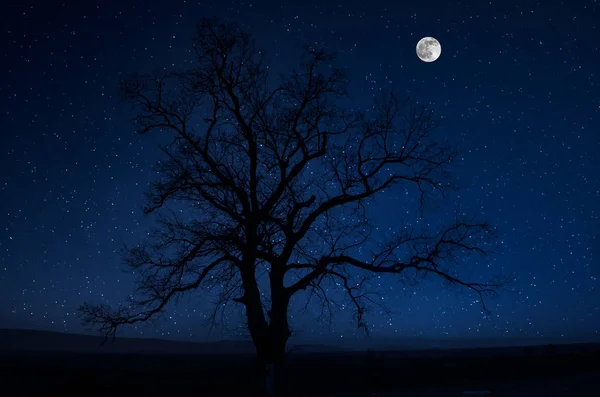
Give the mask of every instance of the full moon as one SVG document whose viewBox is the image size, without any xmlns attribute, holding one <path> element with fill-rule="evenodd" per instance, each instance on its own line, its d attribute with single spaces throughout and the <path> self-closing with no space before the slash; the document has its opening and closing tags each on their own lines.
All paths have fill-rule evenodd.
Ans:
<svg viewBox="0 0 600 397">
<path fill-rule="evenodd" d="M 432 62 L 436 60 L 440 57 L 441 53 L 441 46 L 438 40 L 432 37 L 424 37 L 417 43 L 416 50 L 417 55 L 422 61 L 427 62 Z"/>
</svg>

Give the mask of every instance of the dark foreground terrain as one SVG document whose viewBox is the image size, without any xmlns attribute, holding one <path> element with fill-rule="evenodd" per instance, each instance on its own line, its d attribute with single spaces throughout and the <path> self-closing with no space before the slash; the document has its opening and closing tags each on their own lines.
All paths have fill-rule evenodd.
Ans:
<svg viewBox="0 0 600 397">
<path fill-rule="evenodd" d="M 469 395 L 469 391 L 487 391 L 489 396 L 561 396 L 572 397 L 600 395 L 600 344 L 576 344 L 552 346 L 480 349 L 377 352 L 293 353 L 286 364 L 283 385 L 285 396 L 383 396 L 424 397 Z M 0 395 L 112 396 L 117 395 L 161 396 L 169 395 L 195 396 L 250 395 L 253 382 L 253 357 L 247 354 L 108 354 L 64 352 L 22 352 L 5 350 L 0 356 Z"/>
</svg>

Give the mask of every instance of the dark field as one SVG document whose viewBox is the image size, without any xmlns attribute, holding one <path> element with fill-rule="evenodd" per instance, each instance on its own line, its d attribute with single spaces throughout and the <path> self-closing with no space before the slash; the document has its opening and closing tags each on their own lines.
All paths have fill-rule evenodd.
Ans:
<svg viewBox="0 0 600 397">
<path fill-rule="evenodd" d="M 600 345 L 595 344 L 482 349 L 381 352 L 360 352 L 293 354 L 286 363 L 282 396 L 424 396 L 461 396 L 464 391 L 485 390 L 492 396 L 597 396 L 600 383 Z M 6 352 L 1 355 L 0 365 L 2 388 L 0 395 L 16 395 L 97 396 L 120 395 L 161 396 L 168 395 L 189 396 L 252 395 L 254 360 L 250 355 L 170 354 L 123 354 Z"/>
</svg>

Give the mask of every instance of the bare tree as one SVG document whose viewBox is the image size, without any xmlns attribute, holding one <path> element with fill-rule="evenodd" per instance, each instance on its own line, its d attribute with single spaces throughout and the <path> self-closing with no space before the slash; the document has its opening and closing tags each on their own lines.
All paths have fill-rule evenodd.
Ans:
<svg viewBox="0 0 600 397">
<path fill-rule="evenodd" d="M 149 190 L 145 215 L 162 209 L 159 224 L 148 241 L 125 251 L 124 262 L 140 274 L 136 291 L 128 301 L 117 308 L 86 303 L 80 309 L 84 322 L 113 337 L 121 325 L 144 322 L 162 314 L 168 303 L 195 289 L 217 291 L 220 303 L 237 302 L 245 309 L 245 319 L 261 366 L 282 362 L 290 332 L 288 317 L 289 300 L 301 290 L 326 304 L 330 302 L 324 284 L 333 281 L 343 289 L 355 310 L 358 327 L 365 327 L 364 314 L 370 302 L 378 303 L 369 292 L 369 276 L 386 274 L 410 282 L 430 273 L 467 288 L 482 298 L 500 288 L 507 280 L 479 282 L 461 277 L 457 260 L 471 254 L 485 255 L 494 230 L 486 223 L 460 214 L 445 227 L 400 227 L 396 233 L 379 235 L 368 213 L 368 203 L 386 190 L 400 187 L 413 188 L 423 211 L 429 199 L 444 197 L 450 186 L 446 170 L 456 151 L 433 137 L 438 121 L 430 110 L 412 108 L 392 94 L 382 96 L 368 112 L 349 111 L 338 105 L 346 94 L 346 79 L 341 71 L 330 66 L 333 54 L 306 46 L 300 67 L 273 87 L 262 52 L 256 49 L 249 35 L 234 25 L 207 18 L 198 25 L 194 44 L 198 66 L 188 71 L 144 76 L 135 74 L 122 82 L 122 93 L 139 112 L 133 123 L 142 135 L 154 130 L 172 137 L 171 143 L 163 148 L 164 158 L 156 167 L 162 176 Z M 169 211 L 169 203 L 186 206 L 188 212 Z M 267 274 L 265 294 L 261 294 L 260 274 Z"/>
</svg>

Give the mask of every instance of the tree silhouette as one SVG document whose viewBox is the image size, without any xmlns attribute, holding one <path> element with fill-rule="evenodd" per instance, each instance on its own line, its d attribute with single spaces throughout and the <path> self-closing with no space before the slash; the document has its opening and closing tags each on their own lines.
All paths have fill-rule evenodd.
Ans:
<svg viewBox="0 0 600 397">
<path fill-rule="evenodd" d="M 303 290 L 327 304 L 329 300 L 324 284 L 333 280 L 342 287 L 355 310 L 358 326 L 366 328 L 363 313 L 373 298 L 368 287 L 369 276 L 378 275 L 398 276 L 409 282 L 431 273 L 450 283 L 466 287 L 482 298 L 500 288 L 507 280 L 477 282 L 460 277 L 456 260 L 470 254 L 485 255 L 494 230 L 490 225 L 459 213 L 446 227 L 399 227 L 397 233 L 377 237 L 367 206 L 372 198 L 400 185 L 414 188 L 423 212 L 429 199 L 443 197 L 452 186 L 448 183 L 447 166 L 456 154 L 452 147 L 433 138 L 438 122 L 431 110 L 411 108 L 392 93 L 382 95 L 368 113 L 348 110 L 339 105 L 346 94 L 346 79 L 342 72 L 328 65 L 335 57 L 329 51 L 307 47 L 298 68 L 274 86 L 262 52 L 256 49 L 250 36 L 235 25 L 209 18 L 198 23 L 194 46 L 197 57 L 196 68 L 182 72 L 131 76 L 121 82 L 121 91 L 139 112 L 133 122 L 141 135 L 154 130 L 172 136 L 170 144 L 162 148 L 165 158 L 156 165 L 161 178 L 150 187 L 144 214 L 162 210 L 158 225 L 146 243 L 124 250 L 124 263 L 140 274 L 133 297 L 116 308 L 88 303 L 80 307 L 84 323 L 97 327 L 108 337 L 114 337 L 119 326 L 147 321 L 162 314 L 168 303 L 197 288 L 219 292 L 219 307 L 226 302 L 238 302 L 245 310 L 246 323 L 261 366 L 282 362 L 290 332 L 288 309 L 291 297 Z M 268 274 L 267 293 L 263 296 L 259 280 L 261 272 Z M 186 208 L 185 216 L 169 208 L 169 202 Z"/>
</svg>

